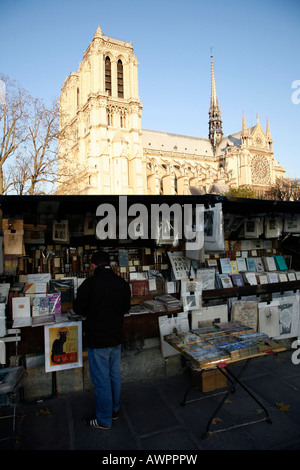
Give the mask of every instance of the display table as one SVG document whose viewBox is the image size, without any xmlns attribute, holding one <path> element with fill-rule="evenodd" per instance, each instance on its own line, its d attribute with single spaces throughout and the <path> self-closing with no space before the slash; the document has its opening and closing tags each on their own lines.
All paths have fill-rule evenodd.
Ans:
<svg viewBox="0 0 300 470">
<path fill-rule="evenodd" d="M 257 357 L 263 356 L 272 353 L 277 353 L 285 350 L 281 343 L 270 338 L 265 334 L 256 332 L 247 326 L 237 322 L 219 324 L 215 326 L 196 329 L 186 333 L 175 333 L 164 336 L 164 340 L 178 351 L 182 355 L 186 358 L 189 366 L 200 375 L 206 370 L 216 369 L 226 376 L 230 384 L 228 389 L 224 392 L 219 392 L 208 396 L 210 397 L 222 393 L 224 396 L 207 423 L 206 430 L 202 437 L 207 438 L 210 434 L 258 422 L 265 421 L 271 423 L 267 409 L 262 404 L 257 398 L 241 381 L 241 379 L 250 361 Z M 261 407 L 265 414 L 264 418 L 257 420 L 240 424 L 214 431 L 210 431 L 210 426 L 230 394 L 234 391 L 236 385 L 238 385 Z M 231 365 L 241 363 L 241 368 L 237 374 L 233 373 Z M 186 400 L 188 393 L 192 387 L 191 385 L 184 396 L 182 404 L 183 406 L 189 402 L 198 400 Z M 208 398 L 204 396 L 198 399 Z"/>
</svg>

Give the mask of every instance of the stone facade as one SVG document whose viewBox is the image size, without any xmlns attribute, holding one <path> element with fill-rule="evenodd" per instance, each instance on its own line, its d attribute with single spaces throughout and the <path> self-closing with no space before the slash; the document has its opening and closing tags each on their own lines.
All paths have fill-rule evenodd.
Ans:
<svg viewBox="0 0 300 470">
<path fill-rule="evenodd" d="M 72 72 L 63 84 L 60 98 L 61 132 L 59 143 L 59 164 L 57 194 L 162 194 L 221 193 L 232 187 L 251 185 L 259 195 L 263 195 L 276 178 L 284 176 L 285 170 L 274 158 L 273 143 L 268 122 L 264 131 L 258 120 L 255 127 L 247 128 L 244 113 L 242 117 L 242 131 L 223 137 L 221 113 L 217 97 L 213 60 L 211 56 L 211 97 L 209 111 L 209 130 L 207 139 L 141 129 L 142 106 L 138 91 L 138 61 L 134 54 L 131 43 L 110 38 L 104 35 L 99 26 L 87 50 L 77 72 Z"/>
</svg>

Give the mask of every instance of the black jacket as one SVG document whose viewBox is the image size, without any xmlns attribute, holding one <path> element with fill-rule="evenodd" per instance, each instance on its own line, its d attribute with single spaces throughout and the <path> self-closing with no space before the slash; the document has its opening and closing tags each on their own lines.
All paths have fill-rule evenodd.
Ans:
<svg viewBox="0 0 300 470">
<path fill-rule="evenodd" d="M 115 274 L 109 266 L 100 266 L 95 269 L 93 276 L 85 280 L 78 289 L 76 298 L 73 303 L 73 308 L 76 313 L 86 317 L 85 329 L 86 333 L 87 347 L 92 348 L 101 348 L 115 346 L 122 343 L 123 337 L 123 318 L 125 313 L 129 311 L 131 294 L 130 287 L 127 281 Z"/>
</svg>

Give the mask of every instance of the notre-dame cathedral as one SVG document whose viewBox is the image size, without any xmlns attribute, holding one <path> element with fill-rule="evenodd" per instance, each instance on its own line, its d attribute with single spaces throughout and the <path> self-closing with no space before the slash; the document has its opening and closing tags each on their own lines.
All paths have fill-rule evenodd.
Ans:
<svg viewBox="0 0 300 470">
<path fill-rule="evenodd" d="M 241 110 L 241 130 L 230 135 L 223 136 L 221 113 L 217 97 L 213 59 L 211 55 L 211 93 L 208 117 L 208 139 L 142 129 L 142 107 L 138 87 L 138 62 L 131 43 L 106 37 L 98 26 L 93 39 L 86 50 L 77 72 L 71 72 L 62 86 L 60 101 L 59 167 L 57 189 L 58 194 L 109 195 L 153 194 L 180 195 L 213 193 L 221 194 L 233 187 L 251 185 L 258 197 L 263 196 L 276 179 L 284 176 L 285 170 L 274 158 L 273 143 L 268 121 L 264 129 L 260 123 L 258 115 L 255 127 L 247 127 L 245 115 Z"/>
</svg>

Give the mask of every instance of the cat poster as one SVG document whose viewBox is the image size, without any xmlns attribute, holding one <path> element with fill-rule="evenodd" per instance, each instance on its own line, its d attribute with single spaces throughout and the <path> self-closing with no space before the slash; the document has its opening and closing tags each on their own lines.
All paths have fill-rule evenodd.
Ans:
<svg viewBox="0 0 300 470">
<path fill-rule="evenodd" d="M 51 372 L 59 370 L 64 370 L 73 368 L 82 367 L 82 321 L 77 321 L 79 322 L 57 323 L 53 325 L 45 325 L 44 328 L 45 354 L 45 372 Z"/>
</svg>

